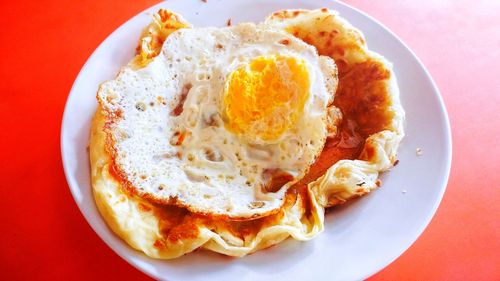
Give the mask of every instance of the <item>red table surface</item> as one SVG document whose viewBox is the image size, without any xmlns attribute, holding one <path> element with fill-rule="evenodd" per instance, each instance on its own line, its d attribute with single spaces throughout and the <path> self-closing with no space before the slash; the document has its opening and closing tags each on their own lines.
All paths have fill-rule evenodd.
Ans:
<svg viewBox="0 0 500 281">
<path fill-rule="evenodd" d="M 1 154 L 0 237 L 0 280 L 57 279 L 80 280 L 122 280 L 150 279 L 116 255 L 93 231 L 80 213 L 70 193 L 63 173 L 59 143 L 61 119 L 66 98 L 80 69 L 92 52 L 113 30 L 137 13 L 158 2 L 150 0 L 130 1 L 60 1 L 1 1 L 0 34 L 0 83 Z M 500 211 L 497 202 L 500 198 L 500 150 L 496 146 L 500 140 L 500 1 L 447 0 L 433 1 L 386 1 L 358 0 L 346 2 L 370 14 L 395 32 L 423 61 L 439 86 L 449 113 L 453 134 L 453 159 L 451 175 L 445 196 L 432 222 L 415 244 L 393 263 L 372 277 L 371 280 L 500 280 Z"/>
</svg>

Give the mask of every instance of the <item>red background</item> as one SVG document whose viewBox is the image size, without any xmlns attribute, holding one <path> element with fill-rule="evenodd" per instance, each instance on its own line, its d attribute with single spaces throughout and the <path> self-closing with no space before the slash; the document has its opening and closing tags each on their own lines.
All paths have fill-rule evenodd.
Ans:
<svg viewBox="0 0 500 281">
<path fill-rule="evenodd" d="M 110 33 L 129 18 L 159 1 L 150 0 L 128 1 L 73 1 L 52 0 L 48 1 L 1 1 L 0 34 L 0 121 L 1 166 L 0 223 L 0 280 L 55 279 L 87 280 L 149 279 L 113 253 L 90 228 L 74 203 L 65 180 L 60 157 L 59 136 L 63 108 L 74 79 L 90 54 Z M 453 160 L 450 180 L 443 201 L 430 225 L 413 246 L 392 264 L 371 278 L 371 280 L 500 280 L 500 210 L 497 203 L 500 198 L 500 150 L 496 146 L 500 132 L 500 1 L 447 0 L 431 1 L 389 1 L 353 0 L 346 2 L 374 16 L 401 37 L 416 53 L 428 68 L 440 88 L 449 112 L 453 133 Z"/>
</svg>

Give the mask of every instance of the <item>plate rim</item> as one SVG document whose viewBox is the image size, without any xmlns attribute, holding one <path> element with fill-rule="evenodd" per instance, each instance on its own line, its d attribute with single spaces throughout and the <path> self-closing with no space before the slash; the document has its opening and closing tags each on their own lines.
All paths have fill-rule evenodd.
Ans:
<svg viewBox="0 0 500 281">
<path fill-rule="evenodd" d="M 398 41 L 411 56 L 414 59 L 425 75 L 425 78 L 429 81 L 440 108 L 440 114 L 443 119 L 445 142 L 446 149 L 443 159 L 445 164 L 443 168 L 445 172 L 442 176 L 442 183 L 439 189 L 438 195 L 433 203 L 432 207 L 418 229 L 409 240 L 408 244 L 401 247 L 402 251 L 389 259 L 388 262 L 364 275 L 361 279 L 366 279 L 382 270 L 392 263 L 410 248 L 422 234 L 434 217 L 438 209 L 446 191 L 449 180 L 452 162 L 452 136 L 450 120 L 442 95 L 437 85 L 428 70 L 417 55 L 413 51 L 400 37 L 378 20 L 365 12 L 344 2 L 337 0 L 327 0 L 335 4 L 340 5 L 357 13 L 378 25 Z M 83 64 L 74 81 L 65 102 L 64 110 L 61 121 L 60 140 L 60 148 L 64 174 L 74 201 L 86 222 L 102 241 L 116 254 L 139 271 L 154 279 L 159 277 L 152 271 L 142 267 L 124 252 L 119 250 L 120 246 L 112 243 L 102 235 L 95 225 L 91 223 L 81 205 L 76 199 L 76 190 L 80 186 L 74 177 L 73 178 L 68 170 L 66 147 L 70 143 L 66 143 L 65 137 L 68 126 L 69 106 L 70 100 L 75 96 L 75 87 L 82 76 L 82 74 L 96 54 L 110 37 L 118 33 L 139 16 L 153 9 L 162 7 L 166 2 L 160 2 L 140 11 L 120 25 L 102 40 Z"/>
</svg>

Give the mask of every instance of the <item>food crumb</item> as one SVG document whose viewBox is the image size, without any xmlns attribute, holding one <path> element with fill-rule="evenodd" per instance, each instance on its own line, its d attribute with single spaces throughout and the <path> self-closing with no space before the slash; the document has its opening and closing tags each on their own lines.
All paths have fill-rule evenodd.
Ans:
<svg viewBox="0 0 500 281">
<path fill-rule="evenodd" d="M 227 21 L 227 24 L 225 25 L 230 26 L 232 25 L 232 20 L 230 17 Z"/>
<path fill-rule="evenodd" d="M 405 190 L 404 188 L 401 192 L 404 194 L 408 193 L 407 192 L 406 188 Z"/>
<path fill-rule="evenodd" d="M 207 0 L 200 0 L 204 3 L 207 3 L 209 1 Z"/>
<path fill-rule="evenodd" d="M 280 41 L 278 42 L 284 45 L 287 45 L 291 42 L 287 39 L 284 39 Z"/>
<path fill-rule="evenodd" d="M 417 148 L 416 151 L 416 155 L 419 156 L 423 155 L 423 151 L 422 148 Z"/>
</svg>

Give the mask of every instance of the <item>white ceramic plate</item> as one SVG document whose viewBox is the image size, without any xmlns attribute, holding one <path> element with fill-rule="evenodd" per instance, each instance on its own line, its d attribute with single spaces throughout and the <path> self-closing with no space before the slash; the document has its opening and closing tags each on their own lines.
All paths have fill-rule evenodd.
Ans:
<svg viewBox="0 0 500 281">
<path fill-rule="evenodd" d="M 451 142 L 449 122 L 439 92 L 427 71 L 415 56 L 398 38 L 379 23 L 365 14 L 344 4 L 327 0 L 274 0 L 209 0 L 207 4 L 199 0 L 170 0 L 159 4 L 137 15 L 112 33 L 96 50 L 85 64 L 74 84 L 67 102 L 62 124 L 61 139 L 62 156 L 66 177 L 75 200 L 84 216 L 98 235 L 119 255 L 138 269 L 155 278 L 172 280 L 235 280 L 284 280 L 358 280 L 368 277 L 385 267 L 405 251 L 417 238 L 429 223 L 439 204 L 445 190 L 451 162 Z M 406 111 L 405 138 L 399 152 L 400 164 L 384 176 L 382 188 L 354 202 L 327 214 L 325 231 L 314 240 L 307 242 L 298 242 L 290 239 L 279 245 L 240 259 L 233 259 L 202 251 L 169 261 L 151 259 L 131 248 L 111 232 L 100 215 L 92 198 L 87 147 L 91 120 L 96 107 L 95 95 L 100 83 L 114 77 L 121 66 L 125 65 L 133 56 L 141 30 L 150 22 L 152 13 L 156 12 L 160 7 L 170 9 L 182 15 L 195 26 L 224 26 L 230 17 L 233 23 L 245 21 L 261 21 L 271 12 L 287 8 L 299 8 L 310 9 L 326 7 L 338 10 L 342 16 L 364 32 L 369 48 L 381 54 L 393 63 L 399 83 L 402 103 Z M 424 155 L 416 157 L 416 147 L 422 148 Z"/>
</svg>

